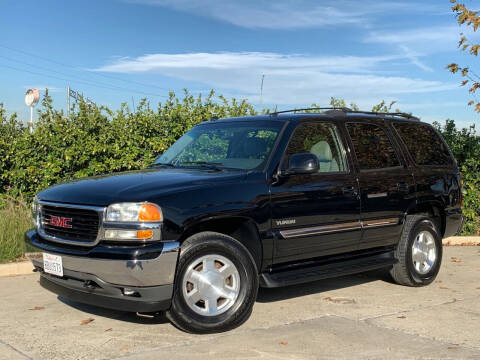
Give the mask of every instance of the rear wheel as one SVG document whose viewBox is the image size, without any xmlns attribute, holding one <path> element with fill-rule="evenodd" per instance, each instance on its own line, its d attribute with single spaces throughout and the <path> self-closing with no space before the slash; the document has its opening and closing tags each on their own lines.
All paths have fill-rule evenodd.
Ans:
<svg viewBox="0 0 480 360">
<path fill-rule="evenodd" d="M 177 275 L 171 309 L 167 312 L 167 316 L 175 325 L 183 330 L 196 333 L 206 333 L 226 331 L 241 325 L 250 316 L 256 297 L 258 289 L 258 273 L 251 255 L 243 245 L 233 238 L 219 233 L 209 232 L 204 232 L 194 235 L 185 241 L 182 245 L 177 271 Z"/>
<path fill-rule="evenodd" d="M 403 285 L 414 286 L 421 286 L 430 284 L 436 277 L 440 268 L 442 257 L 442 241 L 434 221 L 429 217 L 422 215 L 409 215 L 406 220 L 400 241 L 395 251 L 395 256 L 399 262 L 393 266 L 390 272 L 395 282 Z"/>
</svg>

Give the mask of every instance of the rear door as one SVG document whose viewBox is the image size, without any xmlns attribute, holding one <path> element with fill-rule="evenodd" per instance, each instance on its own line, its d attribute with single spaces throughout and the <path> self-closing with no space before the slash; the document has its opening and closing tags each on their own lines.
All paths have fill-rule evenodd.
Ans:
<svg viewBox="0 0 480 360">
<path fill-rule="evenodd" d="M 411 169 L 409 169 L 387 125 L 383 121 L 375 122 L 346 122 L 347 131 L 350 136 L 351 144 L 358 163 L 358 179 L 360 188 L 361 204 L 361 219 L 363 227 L 363 233 L 359 248 L 361 249 L 391 245 L 398 242 L 402 228 L 403 217 L 412 202 L 415 202 L 415 184 Z"/>
<path fill-rule="evenodd" d="M 358 187 L 355 175 L 351 170 L 343 142 L 336 124 L 329 121 L 310 121 L 299 123 L 291 136 L 280 166 L 286 168 L 290 155 L 308 152 L 316 155 L 320 163 L 320 170 L 314 174 L 298 174 L 283 177 L 271 187 L 272 214 L 273 220 L 272 228 L 276 235 L 274 258 L 274 263 L 303 260 L 326 255 L 356 250 L 361 236 L 360 215 L 360 202 L 358 196 Z"/>
</svg>

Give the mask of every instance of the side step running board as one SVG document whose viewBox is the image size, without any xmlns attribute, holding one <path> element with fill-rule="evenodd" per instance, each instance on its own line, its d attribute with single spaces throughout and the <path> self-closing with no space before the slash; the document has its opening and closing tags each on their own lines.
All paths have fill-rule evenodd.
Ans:
<svg viewBox="0 0 480 360">
<path fill-rule="evenodd" d="M 284 271 L 268 273 L 262 273 L 260 276 L 260 287 L 273 288 L 287 286 L 336 277 L 358 273 L 373 270 L 390 266 L 398 262 L 392 257 L 387 257 L 371 256 L 368 257 L 317 266 L 308 267 L 304 268 Z"/>
</svg>

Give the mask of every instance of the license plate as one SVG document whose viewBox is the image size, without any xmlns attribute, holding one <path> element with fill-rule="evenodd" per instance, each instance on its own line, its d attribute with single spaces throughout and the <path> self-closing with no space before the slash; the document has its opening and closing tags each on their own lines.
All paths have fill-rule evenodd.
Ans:
<svg viewBox="0 0 480 360">
<path fill-rule="evenodd" d="M 62 260 L 61 256 L 44 253 L 43 254 L 43 259 L 44 271 L 47 273 L 58 276 L 63 277 L 63 269 Z"/>
</svg>

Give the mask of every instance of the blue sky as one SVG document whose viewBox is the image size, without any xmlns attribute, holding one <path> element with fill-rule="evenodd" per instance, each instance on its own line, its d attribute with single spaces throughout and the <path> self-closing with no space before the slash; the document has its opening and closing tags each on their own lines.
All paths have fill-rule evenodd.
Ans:
<svg viewBox="0 0 480 360">
<path fill-rule="evenodd" d="M 27 119 L 29 112 L 23 101 L 26 89 L 32 87 L 43 89 L 48 87 L 57 107 L 65 107 L 67 84 L 98 103 L 117 108 L 121 102 L 136 103 L 145 96 L 154 104 L 165 99 L 170 89 L 178 93 L 185 87 L 195 94 L 206 93 L 211 89 L 228 97 L 246 98 L 257 106 L 276 106 L 280 109 L 318 104 L 327 106 L 330 96 L 341 97 L 359 104 L 363 110 L 382 100 L 395 100 L 403 111 L 412 112 L 427 121 L 455 118 L 462 127 L 478 121 L 479 117 L 466 103 L 470 100 L 467 89 L 459 87 L 459 78 L 447 72 L 444 66 L 453 61 L 473 66 L 477 59 L 458 51 L 456 45 L 462 28 L 457 25 L 448 0 L 411 1 L 335 0 L 275 0 L 153 0 L 37 1 L 0 0 L 0 67 L 0 100 L 9 112 L 17 112 L 22 119 Z M 261 75 L 265 75 L 263 93 L 260 98 Z"/>
</svg>

